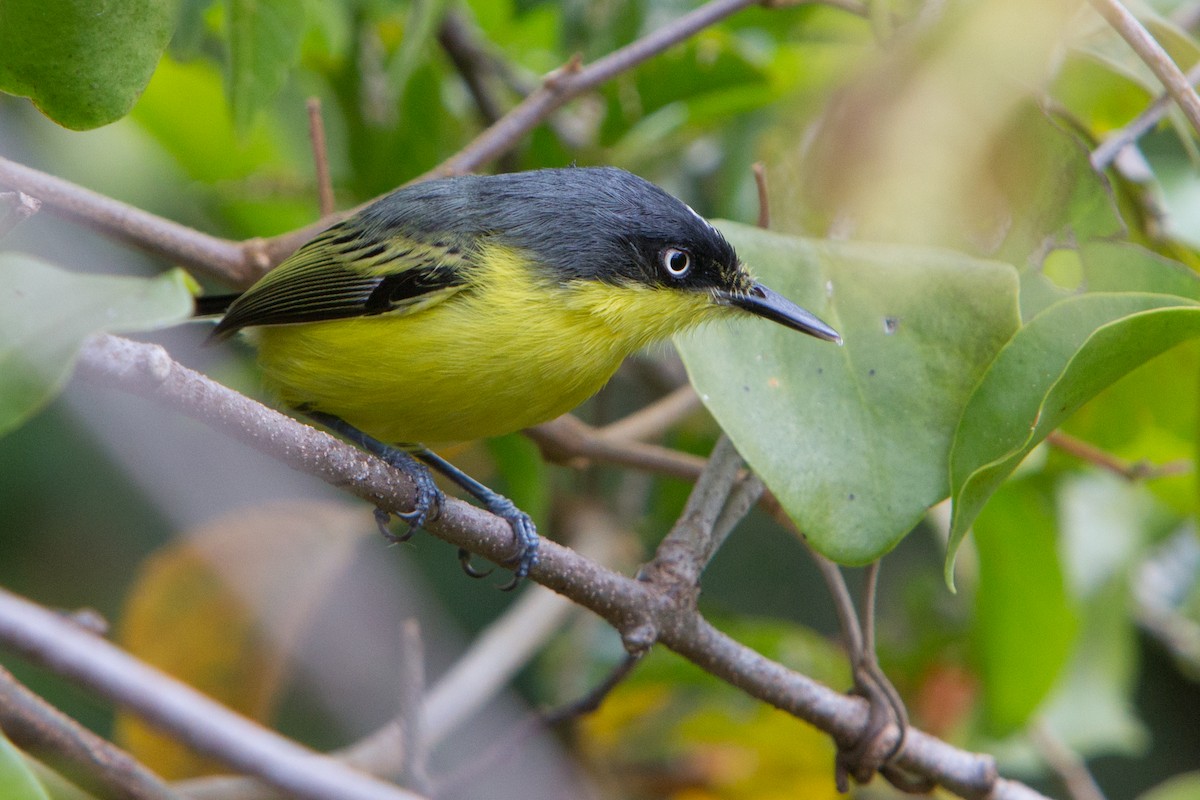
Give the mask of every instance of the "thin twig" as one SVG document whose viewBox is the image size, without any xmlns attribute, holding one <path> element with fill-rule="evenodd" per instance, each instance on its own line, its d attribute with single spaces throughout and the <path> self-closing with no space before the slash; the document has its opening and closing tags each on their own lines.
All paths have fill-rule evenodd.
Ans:
<svg viewBox="0 0 1200 800">
<path fill-rule="evenodd" d="M 766 172 L 764 162 L 756 162 L 751 166 L 756 183 L 759 208 L 758 218 L 756 223 L 759 228 L 770 229 L 770 218 L 769 199 Z"/>
<path fill-rule="evenodd" d="M 0 729 L 18 747 L 60 771 L 83 788 L 114 800 L 179 800 L 179 796 L 159 777 L 138 762 L 126 752 L 96 735 L 52 706 L 18 682 L 6 669 L 0 666 Z"/>
<path fill-rule="evenodd" d="M 745 463 L 727 436 L 722 435 L 717 441 L 705 469 L 698 479 L 678 520 L 659 545 L 653 560 L 642 568 L 639 578 L 658 587 L 660 591 L 673 593 L 684 602 L 693 602 L 697 594 L 699 577 L 719 544 L 714 535 L 715 526 L 726 505 L 733 487 L 741 480 L 746 480 Z"/>
<path fill-rule="evenodd" d="M 1169 95 L 1179 106 L 1195 131 L 1200 134 L 1200 99 L 1189 80 L 1161 46 L 1119 0 L 1090 0 L 1091 4 L 1130 46 L 1161 82 Z"/>
<path fill-rule="evenodd" d="M 470 25 L 458 11 L 451 9 L 444 14 L 437 35 L 438 40 L 466 85 L 485 124 L 493 124 L 504 114 L 501 104 L 494 94 L 490 81 L 497 69 L 492 56 L 476 39 Z"/>
<path fill-rule="evenodd" d="M 1060 779 L 1072 800 L 1106 800 L 1103 793 L 1081 757 L 1060 740 L 1044 720 L 1038 719 L 1029 729 L 1030 736 L 1042 759 Z"/>
<path fill-rule="evenodd" d="M 744 692 L 807 721 L 839 739 L 851 740 L 863 729 L 868 713 L 865 701 L 836 692 L 765 657 L 714 629 L 692 606 L 680 605 L 650 584 L 621 576 L 550 540 L 544 540 L 530 578 L 598 614 L 627 638 L 639 631 Z M 351 446 L 271 410 L 172 361 L 161 347 L 101 335 L 90 340 L 80 355 L 80 373 L 98 385 L 111 386 L 163 403 L 238 439 L 273 458 L 345 490 L 385 510 L 403 511 L 411 507 L 415 490 L 410 479 Z M 1021 783 L 999 779 L 992 757 L 965 752 L 916 729 L 910 729 L 905 749 L 897 758 L 897 766 L 926 777 L 960 796 L 1003 800 L 1041 797 Z M 511 553 L 512 531 L 508 523 L 462 501 L 448 497 L 438 518 L 426 525 L 431 534 L 502 564 Z M 156 702 L 142 686 L 140 700 L 150 707 Z M 10 640 L 0 628 L 0 641 Z"/>
<path fill-rule="evenodd" d="M 502 763 L 517 752 L 536 733 L 595 711 L 615 688 L 630 675 L 635 667 L 641 662 L 643 655 L 627 653 L 622 660 L 601 683 L 580 698 L 553 709 L 532 715 L 520 724 L 503 740 L 473 761 L 449 776 L 440 783 L 436 797 L 455 797 L 460 795 L 466 787 L 474 784 L 498 764 Z"/>
<path fill-rule="evenodd" d="M 1191 471 L 1193 467 L 1191 460 L 1185 459 L 1158 465 L 1143 461 L 1131 462 L 1116 456 L 1083 440 L 1056 429 L 1048 435 L 1046 440 L 1048 444 L 1072 456 L 1113 473 L 1129 481 L 1136 481 L 1185 474 Z"/>
<path fill-rule="evenodd" d="M 1110 132 L 1100 144 L 1091 153 L 1089 159 L 1094 170 L 1101 171 L 1107 168 L 1117 157 L 1124 148 L 1131 145 L 1155 127 L 1166 114 L 1171 105 L 1172 97 L 1165 92 L 1157 97 L 1142 113 L 1123 127 Z M 1185 76 L 1191 86 L 1195 86 L 1200 80 L 1200 61 L 1189 69 Z"/>
<path fill-rule="evenodd" d="M 613 464 L 694 481 L 703 471 L 706 463 L 703 458 L 656 445 L 623 439 L 619 440 L 599 434 L 597 429 L 584 423 L 572 415 L 566 415 L 523 431 L 539 448 L 544 458 L 554 463 L 581 466 L 590 461 Z"/>
<path fill-rule="evenodd" d="M 427 765 L 428 749 L 423 728 L 423 704 L 422 699 L 425 688 L 424 649 L 418 619 L 412 618 L 403 621 L 401 627 L 401 648 L 402 658 L 400 683 L 400 712 L 398 720 L 401 731 L 403 784 L 424 795 L 429 795 L 432 789 Z"/>
<path fill-rule="evenodd" d="M 306 102 L 309 124 L 309 130 L 314 160 L 315 174 L 317 183 L 320 213 L 322 218 L 332 215 L 335 210 L 335 200 L 329 165 L 326 138 L 320 98 L 310 97 Z"/>
<path fill-rule="evenodd" d="M 685 383 L 676 390 L 620 419 L 594 430 L 598 436 L 611 441 L 645 441 L 658 438 L 680 421 L 703 407 L 699 397 L 691 385 Z"/>
<path fill-rule="evenodd" d="M 472 171 L 506 152 L 525 135 L 565 103 L 694 35 L 701 30 L 753 4 L 757 0 L 712 0 L 704 5 L 586 66 L 574 59 L 544 80 L 543 85 L 453 156 L 440 164 L 423 177 L 454 175 Z"/>
<path fill-rule="evenodd" d="M 195 750 L 307 800 L 415 800 L 418 796 L 351 769 L 264 728 L 202 694 L 44 608 L 0 589 L 0 642 L 36 662 L 116 702 L 163 731 L 168 731 Z"/>
</svg>

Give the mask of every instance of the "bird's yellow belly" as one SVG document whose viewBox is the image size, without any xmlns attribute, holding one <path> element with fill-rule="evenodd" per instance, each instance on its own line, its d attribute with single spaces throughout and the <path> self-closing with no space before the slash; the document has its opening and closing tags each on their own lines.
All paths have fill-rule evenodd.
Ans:
<svg viewBox="0 0 1200 800">
<path fill-rule="evenodd" d="M 266 382 L 288 405 L 330 413 L 383 442 L 433 446 L 505 434 L 545 421 L 570 411 L 600 389 L 629 353 L 722 313 L 705 295 L 640 287 L 616 287 L 592 280 L 550 287 L 533 277 L 517 255 L 498 248 L 484 261 L 486 272 L 475 286 L 426 309 L 405 313 L 261 328 L 258 332 L 259 356 Z"/>
<path fill-rule="evenodd" d="M 487 320 L 484 304 L 454 298 L 427 312 L 403 316 L 383 316 L 265 328 L 259 331 L 260 360 L 266 381 L 288 405 L 329 412 L 382 441 L 434 445 L 500 435 L 543 422 L 571 410 L 601 388 L 632 347 L 571 311 L 540 308 L 524 314 Z"/>
</svg>

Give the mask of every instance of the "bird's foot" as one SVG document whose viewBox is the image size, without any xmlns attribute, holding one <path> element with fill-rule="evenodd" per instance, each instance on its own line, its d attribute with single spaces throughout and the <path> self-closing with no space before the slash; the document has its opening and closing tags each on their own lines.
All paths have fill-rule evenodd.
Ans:
<svg viewBox="0 0 1200 800">
<path fill-rule="evenodd" d="M 386 538 L 393 542 L 405 542 L 416 532 L 423 528 L 426 522 L 440 515 L 444 495 L 437 486 L 428 468 L 404 450 L 389 447 L 387 452 L 380 453 L 380 457 L 390 465 L 408 475 L 413 482 L 415 491 L 414 509 L 406 512 L 392 512 L 408 527 L 404 534 L 397 535 L 391 532 L 387 526 L 389 514 L 381 509 L 376 509 L 375 518 Z"/>
<path fill-rule="evenodd" d="M 502 591 L 510 591 L 516 588 L 538 562 L 540 540 L 531 517 L 516 507 L 512 501 L 501 495 L 496 494 L 486 500 L 487 507 L 490 512 L 508 521 L 514 533 L 514 552 L 504 563 L 513 567 L 513 578 L 501 588 Z"/>
</svg>

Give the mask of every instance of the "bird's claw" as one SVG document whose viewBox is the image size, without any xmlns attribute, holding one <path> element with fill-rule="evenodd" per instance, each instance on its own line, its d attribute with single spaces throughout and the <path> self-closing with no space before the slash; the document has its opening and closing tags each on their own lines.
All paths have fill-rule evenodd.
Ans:
<svg viewBox="0 0 1200 800">
<path fill-rule="evenodd" d="M 405 542 L 416 532 L 423 528 L 426 522 L 440 515 L 442 506 L 443 496 L 428 469 L 402 450 L 396 450 L 391 454 L 385 454 L 384 459 L 387 463 L 410 477 L 414 484 L 415 498 L 413 511 L 392 513 L 406 525 L 407 530 L 404 534 L 396 535 L 387 529 L 388 512 L 376 508 L 375 518 L 386 538 L 393 542 Z"/>
<path fill-rule="evenodd" d="M 511 591 L 516 588 L 538 562 L 540 540 L 531 517 L 519 509 L 507 498 L 500 496 L 489 505 L 489 511 L 507 520 L 513 529 L 515 547 L 514 552 L 504 563 L 514 566 L 512 579 L 501 587 L 501 591 Z"/>
<path fill-rule="evenodd" d="M 501 591 L 511 591 L 518 587 L 538 561 L 538 550 L 540 542 L 535 526 L 530 516 L 516 507 L 511 501 L 499 495 L 488 500 L 487 507 L 490 512 L 508 521 L 514 533 L 515 551 L 504 563 L 513 566 L 513 578 L 500 587 Z M 471 555 L 465 548 L 460 548 L 458 556 L 463 570 L 471 578 L 483 578 L 490 574 L 492 570 L 482 571 L 478 570 L 470 563 Z"/>
<path fill-rule="evenodd" d="M 486 578 L 494 571 L 490 568 L 482 571 L 475 568 L 471 563 L 471 553 L 465 548 L 459 548 L 458 553 L 458 559 L 463 572 L 470 577 L 476 579 Z"/>
</svg>

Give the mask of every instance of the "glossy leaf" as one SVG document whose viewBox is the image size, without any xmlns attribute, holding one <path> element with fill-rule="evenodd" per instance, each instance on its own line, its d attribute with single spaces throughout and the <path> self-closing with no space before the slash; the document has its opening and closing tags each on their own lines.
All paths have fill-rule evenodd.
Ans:
<svg viewBox="0 0 1200 800">
<path fill-rule="evenodd" d="M 816 548 L 829 557 L 847 563 L 863 564 L 885 553 L 909 531 L 930 506 L 948 495 L 947 459 L 955 426 L 973 386 L 1018 325 L 1016 271 L 1004 264 L 982 261 L 940 250 L 803 240 L 733 224 L 721 225 L 743 258 L 766 284 L 811 310 L 839 330 L 846 344 L 839 348 L 756 318 L 710 326 L 676 341 L 692 380 L 709 409 Z"/>
<path fill-rule="evenodd" d="M 0 729 L 0 796 L 6 800 L 50 800 L 45 790 L 26 763 L 20 752 L 4 735 Z"/>
<path fill-rule="evenodd" d="M 950 461 L 953 513 L 946 565 L 946 579 L 951 582 L 955 551 L 988 498 L 1037 444 L 1092 397 L 1132 369 L 1188 338 L 1200 335 L 1200 303 L 1179 296 L 1142 293 L 1101 293 L 1072 297 L 1048 308 L 1022 328 L 1000 353 L 972 395 L 954 439 Z"/>
<path fill-rule="evenodd" d="M 143 331 L 187 320 L 192 311 L 191 279 L 179 269 L 152 279 L 74 274 L 23 254 L 0 253 L 0 435 L 17 426 L 47 403 L 63 387 L 82 342 L 93 333 Z"/>
<path fill-rule="evenodd" d="M 979 582 L 976 597 L 976 621 L 973 632 L 983 686 L 983 704 L 989 729 L 998 734 L 1009 734 L 1025 726 L 1055 684 L 1069 657 L 1079 624 L 1068 598 L 1057 546 L 1055 509 L 1051 493 L 1033 478 L 1002 486 L 976 521 L 974 531 L 979 557 Z"/>
<path fill-rule="evenodd" d="M 82 130 L 109 124 L 125 115 L 141 94 L 169 40 L 174 22 L 176 3 L 171 0 L 108 0 L 101 5 L 89 0 L 59 0 L 49 4 L 44 0 L 5 0 L 0 5 L 0 91 L 29 97 L 43 113 L 65 127 Z"/>
</svg>

